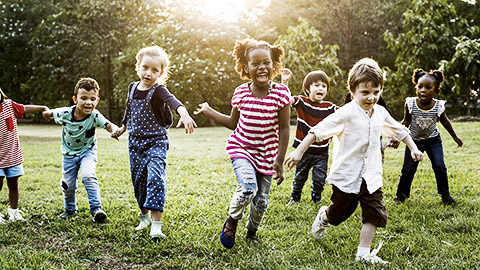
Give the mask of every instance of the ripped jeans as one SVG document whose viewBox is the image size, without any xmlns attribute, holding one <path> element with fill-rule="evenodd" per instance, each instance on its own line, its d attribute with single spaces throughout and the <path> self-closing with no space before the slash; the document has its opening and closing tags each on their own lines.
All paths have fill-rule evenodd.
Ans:
<svg viewBox="0 0 480 270">
<path fill-rule="evenodd" d="M 63 165 L 61 185 L 64 196 L 65 209 L 71 211 L 77 211 L 76 198 L 77 182 L 79 169 L 81 171 L 81 178 L 86 190 L 90 207 L 90 213 L 94 216 L 95 211 L 102 208 L 100 200 L 100 191 L 97 177 L 95 173 L 97 162 L 97 151 L 90 149 L 81 154 L 77 157 L 71 158 L 63 157 Z"/>
<path fill-rule="evenodd" d="M 249 231 L 257 231 L 261 221 L 268 207 L 268 198 L 273 175 L 266 175 L 258 172 L 248 159 L 238 158 L 232 161 L 234 171 L 236 175 L 238 183 L 238 187 L 232 197 L 229 210 L 229 215 L 234 219 L 238 220 L 242 219 L 247 206 L 250 205 L 250 210 L 246 227 Z"/>
</svg>

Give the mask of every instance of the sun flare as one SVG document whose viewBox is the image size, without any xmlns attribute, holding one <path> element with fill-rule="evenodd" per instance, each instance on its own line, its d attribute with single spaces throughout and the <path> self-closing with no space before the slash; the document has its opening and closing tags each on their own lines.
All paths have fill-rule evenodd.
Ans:
<svg viewBox="0 0 480 270">
<path fill-rule="evenodd" d="M 237 20 L 239 16 L 245 15 L 246 11 L 250 10 L 252 7 L 247 6 L 248 1 L 244 0 L 203 0 L 201 5 L 198 8 L 201 13 L 206 16 L 215 17 L 222 21 L 228 22 Z M 259 0 L 260 5 L 267 6 L 271 0 Z"/>
</svg>

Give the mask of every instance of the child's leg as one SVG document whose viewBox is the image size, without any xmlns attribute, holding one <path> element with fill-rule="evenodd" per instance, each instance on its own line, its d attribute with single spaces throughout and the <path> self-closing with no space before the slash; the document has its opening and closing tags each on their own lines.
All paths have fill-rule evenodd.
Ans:
<svg viewBox="0 0 480 270">
<path fill-rule="evenodd" d="M 377 226 L 374 225 L 370 223 L 364 223 L 361 230 L 359 247 L 363 247 L 368 248 L 370 249 L 373 239 L 374 238 Z"/>
<path fill-rule="evenodd" d="M 307 180 L 308 180 L 309 172 L 312 167 L 311 159 L 312 155 L 305 153 L 302 157 L 302 158 L 296 166 L 296 169 L 294 177 L 292 184 L 292 191 L 291 200 L 294 201 L 300 201 L 301 197 L 302 190 Z"/>
<path fill-rule="evenodd" d="M 3 186 L 3 182 L 4 176 L 0 176 L 0 192 L 2 190 Z"/>
<path fill-rule="evenodd" d="M 7 178 L 7 184 L 9 191 L 9 198 L 10 208 L 13 209 L 17 209 L 18 207 L 19 196 L 18 183 L 18 178 L 20 177 L 10 177 L 12 178 Z"/>
<path fill-rule="evenodd" d="M 440 195 L 445 196 L 450 195 L 449 188 L 447 170 L 444 160 L 442 141 L 440 136 L 439 136 L 426 140 L 426 152 L 431 162 L 433 171 L 434 171 L 436 178 L 437 186 L 437 190 Z"/>
<path fill-rule="evenodd" d="M 75 196 L 77 187 L 78 171 L 80 167 L 79 162 L 78 164 L 79 158 L 69 158 L 63 157 L 63 165 L 61 185 L 63 191 L 64 199 L 65 210 L 72 212 L 75 212 L 77 209 Z"/>
<path fill-rule="evenodd" d="M 325 181 L 327 175 L 328 153 L 327 151 L 326 153 L 315 155 L 312 173 L 312 185 L 311 189 L 312 195 L 312 202 L 321 202 L 321 195 L 324 189 Z"/>
<path fill-rule="evenodd" d="M 268 200 L 272 179 L 272 175 L 265 175 L 257 172 L 256 174 L 258 190 L 255 196 L 252 200 L 250 204 L 250 211 L 246 227 L 248 231 L 247 236 L 252 242 L 257 243 L 258 241 L 256 238 L 256 232 L 267 210 L 268 206 Z"/>
<path fill-rule="evenodd" d="M 96 176 L 97 154 L 96 150 L 88 150 L 80 156 L 81 160 L 80 161 L 81 177 L 83 185 L 85 186 L 89 202 L 90 209 L 90 213 L 94 216 L 97 211 L 102 209 L 100 195 L 100 190 L 98 180 Z"/>
<path fill-rule="evenodd" d="M 405 201 L 405 199 L 410 197 L 410 193 L 411 187 L 413 180 L 415 174 L 419 163 L 414 161 L 411 156 L 411 152 L 409 148 L 405 146 L 404 161 L 403 166 L 401 171 L 401 175 L 396 194 L 397 200 L 399 202 Z M 423 148 L 422 150 L 417 143 L 417 145 L 422 152 Z"/>
</svg>

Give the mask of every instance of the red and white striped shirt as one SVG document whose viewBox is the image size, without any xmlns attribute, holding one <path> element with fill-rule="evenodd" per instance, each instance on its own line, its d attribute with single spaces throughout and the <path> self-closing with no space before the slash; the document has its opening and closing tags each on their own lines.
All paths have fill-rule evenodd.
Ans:
<svg viewBox="0 0 480 270">
<path fill-rule="evenodd" d="M 244 158 L 250 161 L 257 170 L 262 174 L 271 175 L 275 174 L 273 166 L 278 153 L 279 141 L 279 124 L 278 111 L 290 103 L 290 92 L 288 88 L 282 84 L 272 83 L 267 96 L 260 98 L 253 95 L 249 87 L 251 83 L 245 83 L 236 88 L 231 102 L 232 106 L 238 110 L 240 114 L 237 126 L 228 139 L 226 145 L 226 150 L 229 155 L 231 160 L 238 158 Z"/>
<path fill-rule="evenodd" d="M 24 107 L 22 104 L 18 104 L 9 99 L 5 99 L 3 103 L 0 104 L 0 168 L 7 168 L 19 165 L 19 164 L 23 163 L 23 157 L 18 135 L 17 128 L 17 118 L 22 118 L 24 114 Z"/>
</svg>

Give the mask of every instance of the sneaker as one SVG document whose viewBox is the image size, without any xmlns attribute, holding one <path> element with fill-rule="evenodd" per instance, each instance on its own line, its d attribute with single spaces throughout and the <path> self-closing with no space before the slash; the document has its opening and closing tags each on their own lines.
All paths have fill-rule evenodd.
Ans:
<svg viewBox="0 0 480 270">
<path fill-rule="evenodd" d="M 321 198 L 321 194 L 312 193 L 312 202 L 314 203 L 318 203 L 320 202 L 322 197 Z"/>
<path fill-rule="evenodd" d="M 312 235 L 316 240 L 320 240 L 323 239 L 326 233 L 326 229 L 328 228 L 329 224 L 328 222 L 324 222 L 321 217 L 326 212 L 327 206 L 322 206 L 319 210 L 317 215 L 312 225 L 312 227 L 311 231 Z"/>
<path fill-rule="evenodd" d="M 105 221 L 105 220 L 107 217 L 106 213 L 102 210 L 104 209 L 98 209 L 95 212 L 94 216 L 93 214 L 93 222 L 97 223 L 101 223 L 101 222 Z"/>
<path fill-rule="evenodd" d="M 162 230 L 161 230 L 163 223 L 159 221 L 153 221 L 152 224 L 150 233 L 150 237 L 153 239 L 165 239 L 166 237 L 166 235 L 162 233 Z"/>
<path fill-rule="evenodd" d="M 19 209 L 14 209 L 8 208 L 7 212 L 8 210 L 9 221 L 26 221 L 21 215 Z"/>
<path fill-rule="evenodd" d="M 445 205 L 452 205 L 456 203 L 456 201 L 449 195 L 442 195 L 442 203 Z"/>
<path fill-rule="evenodd" d="M 76 212 L 74 209 L 74 211 L 70 210 L 65 210 L 59 217 L 59 219 L 66 220 L 72 217 Z"/>
<path fill-rule="evenodd" d="M 135 230 L 141 230 L 147 227 L 151 224 L 152 220 L 151 219 L 151 215 L 149 211 L 147 214 L 142 214 L 141 211 L 138 215 L 140 220 L 140 224 L 136 227 L 135 226 Z"/>
<path fill-rule="evenodd" d="M 291 199 L 290 200 L 287 204 L 287 206 L 296 203 L 300 202 L 301 198 L 301 191 L 292 191 L 291 195 Z"/>
<path fill-rule="evenodd" d="M 2 218 L 4 217 L 3 214 L 0 214 L 0 224 L 5 224 L 5 220 Z"/>
<path fill-rule="evenodd" d="M 386 261 L 377 256 L 377 254 L 382 246 L 384 242 L 380 242 L 379 246 L 367 255 L 362 257 L 358 256 L 356 256 L 355 261 L 361 261 L 370 264 L 374 264 L 379 263 L 384 264 L 388 264 L 390 263 Z"/>
</svg>

